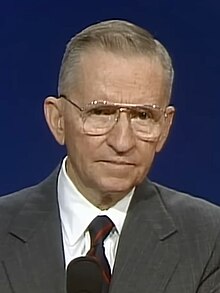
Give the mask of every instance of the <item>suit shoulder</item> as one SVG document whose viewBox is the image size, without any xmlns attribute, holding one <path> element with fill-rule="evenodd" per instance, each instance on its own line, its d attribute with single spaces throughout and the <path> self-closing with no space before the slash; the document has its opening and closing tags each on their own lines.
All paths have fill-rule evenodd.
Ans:
<svg viewBox="0 0 220 293">
<path fill-rule="evenodd" d="M 2 196 L 0 198 L 0 215 L 1 223 L 5 223 L 1 225 L 0 232 L 1 233 L 7 228 L 19 212 L 23 209 L 25 205 L 29 200 L 32 197 L 37 194 L 37 190 L 38 190 L 37 186 L 33 186 L 31 187 L 25 188 L 16 192 Z"/>
<path fill-rule="evenodd" d="M 7 213 L 7 211 L 13 212 L 14 211 L 19 210 L 27 201 L 36 200 L 40 201 L 43 196 L 48 193 L 48 194 L 51 193 L 51 190 L 55 190 L 57 183 L 58 167 L 51 175 L 39 183 L 39 184 L 31 186 L 9 194 L 4 195 L 0 197 L 0 214 L 1 216 L 3 212 Z"/>
<path fill-rule="evenodd" d="M 196 197 L 192 195 L 181 192 L 162 186 L 156 183 L 155 185 L 166 208 L 178 222 L 183 223 L 190 225 L 197 225 L 199 226 L 204 225 L 210 226 L 213 230 L 213 228 L 219 230 L 220 224 L 220 207 L 212 203 L 200 198 Z"/>
</svg>

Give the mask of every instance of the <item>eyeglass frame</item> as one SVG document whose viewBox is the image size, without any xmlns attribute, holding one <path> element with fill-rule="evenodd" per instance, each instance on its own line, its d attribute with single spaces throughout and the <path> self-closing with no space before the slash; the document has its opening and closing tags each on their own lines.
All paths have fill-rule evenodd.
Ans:
<svg viewBox="0 0 220 293">
<path fill-rule="evenodd" d="M 123 109 L 136 108 L 142 108 L 146 107 L 158 110 L 162 112 L 164 116 L 165 120 L 168 116 L 168 113 L 167 115 L 166 111 L 169 106 L 168 104 L 165 108 L 160 107 L 159 105 L 153 104 L 139 104 L 119 103 L 115 103 L 109 102 L 105 100 L 94 100 L 89 103 L 83 107 L 81 107 L 74 102 L 65 95 L 63 94 L 62 94 L 58 96 L 58 98 L 62 98 L 69 102 L 71 105 L 78 109 L 81 113 L 81 117 L 83 120 L 84 115 L 83 115 L 87 108 L 89 109 L 90 106 L 100 105 L 106 105 L 119 107 L 119 113 L 126 111 Z M 109 130 L 102 134 L 96 134 L 99 135 L 103 135 L 109 132 L 112 128 L 109 129 Z M 115 121 L 117 124 L 119 115 L 118 115 L 115 120 Z M 159 121 L 161 118 L 158 120 Z M 113 126 L 114 127 L 115 123 Z"/>
</svg>

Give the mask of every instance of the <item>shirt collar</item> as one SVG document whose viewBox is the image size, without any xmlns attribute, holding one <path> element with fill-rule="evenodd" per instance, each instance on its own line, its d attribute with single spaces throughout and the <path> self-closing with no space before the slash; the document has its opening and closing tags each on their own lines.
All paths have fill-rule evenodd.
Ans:
<svg viewBox="0 0 220 293">
<path fill-rule="evenodd" d="M 58 178 L 58 200 L 60 212 L 61 221 L 63 232 L 67 240 L 70 245 L 74 245 L 84 233 L 91 222 L 96 216 L 101 215 L 105 215 L 109 217 L 115 225 L 117 231 L 120 235 L 129 205 L 134 192 L 134 188 L 123 198 L 119 201 L 112 207 L 107 210 L 101 210 L 89 202 L 78 190 L 74 184 L 69 177 L 66 171 L 66 161 L 67 157 L 65 157 L 62 164 Z"/>
</svg>

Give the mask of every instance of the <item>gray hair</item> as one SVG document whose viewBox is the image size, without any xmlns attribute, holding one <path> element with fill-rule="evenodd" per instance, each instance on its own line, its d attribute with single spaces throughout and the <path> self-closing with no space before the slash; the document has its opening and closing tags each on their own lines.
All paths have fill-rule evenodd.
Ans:
<svg viewBox="0 0 220 293">
<path fill-rule="evenodd" d="M 169 86 L 169 96 L 170 96 L 173 80 L 174 72 L 171 59 L 165 47 L 146 30 L 136 25 L 126 21 L 120 20 L 108 20 L 110 21 L 105 21 L 89 26 L 74 36 L 67 45 L 63 58 L 60 70 L 58 86 L 58 95 L 63 94 L 73 87 L 74 81 L 74 75 L 77 75 L 76 70 L 76 66 L 80 61 L 80 54 L 93 48 L 96 49 L 100 49 L 104 51 L 127 56 L 136 55 L 155 57 L 159 59 L 166 73 Z"/>
</svg>

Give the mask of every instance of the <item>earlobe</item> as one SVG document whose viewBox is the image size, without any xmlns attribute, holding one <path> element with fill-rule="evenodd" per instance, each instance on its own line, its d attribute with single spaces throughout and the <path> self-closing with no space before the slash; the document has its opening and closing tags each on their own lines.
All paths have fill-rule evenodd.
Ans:
<svg viewBox="0 0 220 293">
<path fill-rule="evenodd" d="M 64 129 L 63 116 L 62 112 L 61 101 L 58 99 L 54 97 L 47 97 L 44 102 L 44 113 L 46 121 L 51 132 L 55 138 L 58 143 L 62 145 L 64 144 Z"/>
</svg>

